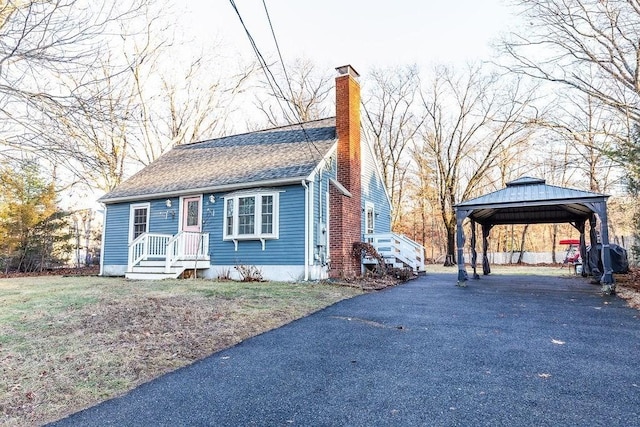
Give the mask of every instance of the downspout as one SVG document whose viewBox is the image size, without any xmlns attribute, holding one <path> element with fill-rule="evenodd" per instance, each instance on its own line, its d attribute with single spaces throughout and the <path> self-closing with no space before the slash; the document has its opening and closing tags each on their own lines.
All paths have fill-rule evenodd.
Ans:
<svg viewBox="0 0 640 427">
<path fill-rule="evenodd" d="M 309 217 L 308 213 L 309 209 L 309 189 L 305 179 L 301 181 L 303 187 L 305 188 L 304 217 L 305 218 L 304 223 L 304 281 L 309 281 L 309 267 L 308 263 L 309 249 Z"/>
</svg>

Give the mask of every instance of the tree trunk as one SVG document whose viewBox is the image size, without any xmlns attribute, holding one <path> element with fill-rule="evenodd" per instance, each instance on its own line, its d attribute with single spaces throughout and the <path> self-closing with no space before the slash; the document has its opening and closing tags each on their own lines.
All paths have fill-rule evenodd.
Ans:
<svg viewBox="0 0 640 427">
<path fill-rule="evenodd" d="M 517 264 L 522 264 L 523 262 L 523 257 L 525 245 L 525 240 L 527 229 L 528 231 L 529 224 L 526 224 L 524 227 L 522 232 L 520 246 L 519 255 L 518 259 Z"/>
<path fill-rule="evenodd" d="M 555 264 L 557 263 L 556 254 L 557 236 L 558 228 L 557 224 L 553 224 L 552 229 L 552 263 Z"/>
<path fill-rule="evenodd" d="M 456 263 L 456 228 L 455 222 L 453 222 L 453 227 L 451 222 L 446 222 L 447 244 L 447 254 L 444 261 L 444 266 L 454 266 Z"/>
</svg>

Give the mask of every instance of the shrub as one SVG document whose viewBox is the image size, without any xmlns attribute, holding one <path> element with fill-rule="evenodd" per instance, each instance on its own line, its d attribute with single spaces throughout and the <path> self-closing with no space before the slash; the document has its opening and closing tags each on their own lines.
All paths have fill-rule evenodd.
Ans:
<svg viewBox="0 0 640 427">
<path fill-rule="evenodd" d="M 246 282 L 260 282 L 264 281 L 261 269 L 255 266 L 249 265 L 236 265 L 234 268 L 237 270 L 241 277 L 241 281 Z"/>
</svg>

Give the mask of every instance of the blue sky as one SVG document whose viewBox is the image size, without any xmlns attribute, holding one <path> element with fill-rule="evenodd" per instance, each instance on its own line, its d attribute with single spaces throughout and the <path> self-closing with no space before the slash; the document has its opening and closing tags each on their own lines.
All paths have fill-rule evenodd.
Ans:
<svg viewBox="0 0 640 427">
<path fill-rule="evenodd" d="M 351 63 L 361 72 L 373 67 L 415 63 L 422 67 L 435 63 L 457 63 L 486 59 L 491 55 L 490 42 L 515 21 L 503 0 L 405 1 L 324 0 L 320 1 L 266 0 L 271 18 L 285 61 L 304 56 L 320 64 L 335 66 Z M 185 31 L 207 44 L 219 41 L 235 54 L 250 58 L 252 53 L 248 40 L 228 0 L 189 0 L 187 14 L 183 15 Z M 236 4 L 263 54 L 273 53 L 275 49 L 261 0 L 236 0 Z"/>
</svg>

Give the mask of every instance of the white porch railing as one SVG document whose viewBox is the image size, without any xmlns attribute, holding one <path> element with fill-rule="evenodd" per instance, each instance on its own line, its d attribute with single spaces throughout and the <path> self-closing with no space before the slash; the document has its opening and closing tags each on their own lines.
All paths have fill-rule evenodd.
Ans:
<svg viewBox="0 0 640 427">
<path fill-rule="evenodd" d="M 154 233 L 143 233 L 132 242 L 129 245 L 129 271 L 132 266 L 136 265 L 142 261 L 151 258 L 164 258 L 166 254 L 166 249 L 167 243 L 172 236 L 170 235 Z"/>
<path fill-rule="evenodd" d="M 209 233 L 187 232 L 181 232 L 175 235 L 152 233 L 144 233 L 129 244 L 129 254 L 128 259 L 129 263 L 128 270 L 131 271 L 133 266 L 137 265 L 142 261 L 151 259 L 160 260 L 165 260 L 165 267 L 167 271 L 179 260 L 209 260 Z"/>
<path fill-rule="evenodd" d="M 392 233 L 378 233 L 376 234 L 364 234 L 364 241 L 371 244 L 385 260 L 389 264 L 395 264 L 399 261 L 405 264 L 417 272 L 425 270 L 424 260 L 425 258 L 425 251 L 423 246 L 403 235 Z"/>
<path fill-rule="evenodd" d="M 209 260 L 209 234 L 196 232 L 180 232 L 172 237 L 167 243 L 165 270 L 168 273 L 177 260 Z"/>
</svg>

